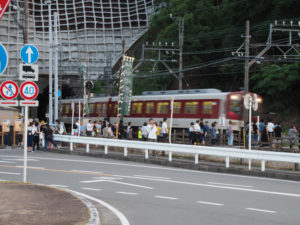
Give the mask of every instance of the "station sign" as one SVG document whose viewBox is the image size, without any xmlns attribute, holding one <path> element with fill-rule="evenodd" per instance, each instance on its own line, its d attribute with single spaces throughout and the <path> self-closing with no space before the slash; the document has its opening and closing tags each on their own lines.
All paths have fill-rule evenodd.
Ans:
<svg viewBox="0 0 300 225">
<path fill-rule="evenodd" d="M 27 81 L 23 83 L 22 82 L 20 89 L 20 93 L 23 99 L 28 100 L 32 100 L 36 98 L 39 92 L 39 91 L 38 87 L 36 83 L 31 81 Z"/>
<path fill-rule="evenodd" d="M 19 91 L 19 87 L 18 86 L 14 81 L 9 80 L 4 82 L 3 82 L 0 87 L 0 93 L 3 98 L 7 100 L 11 100 L 15 99 L 18 95 Z"/>
</svg>

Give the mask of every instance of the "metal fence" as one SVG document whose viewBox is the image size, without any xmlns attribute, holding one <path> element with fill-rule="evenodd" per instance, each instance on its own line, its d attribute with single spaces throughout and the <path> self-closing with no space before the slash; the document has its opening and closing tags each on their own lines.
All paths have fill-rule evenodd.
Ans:
<svg viewBox="0 0 300 225">
<path fill-rule="evenodd" d="M 54 140 L 57 141 L 70 143 L 70 151 L 74 150 L 73 149 L 73 143 L 86 144 L 86 152 L 89 153 L 90 151 L 90 145 L 97 145 L 104 146 L 104 153 L 108 154 L 109 147 L 119 147 L 124 149 L 124 156 L 127 157 L 129 148 L 135 149 L 139 149 L 143 151 L 145 155 L 145 159 L 149 159 L 149 150 L 156 151 L 164 151 L 168 152 L 168 160 L 172 162 L 172 154 L 174 153 L 189 154 L 194 156 L 195 160 L 195 164 L 199 164 L 199 155 L 207 155 L 211 156 L 224 157 L 226 164 L 226 168 L 229 168 L 230 164 L 230 158 L 249 159 L 249 170 L 251 170 L 251 160 L 257 160 L 261 162 L 261 171 L 265 171 L 265 161 L 272 161 L 294 163 L 300 163 L 300 154 L 293 153 L 277 152 L 264 151 L 250 150 L 252 151 L 231 148 L 202 146 L 198 146 L 179 144 L 158 143 L 154 142 L 135 141 L 123 140 L 111 139 L 88 137 L 75 136 L 63 135 L 54 135 Z"/>
</svg>

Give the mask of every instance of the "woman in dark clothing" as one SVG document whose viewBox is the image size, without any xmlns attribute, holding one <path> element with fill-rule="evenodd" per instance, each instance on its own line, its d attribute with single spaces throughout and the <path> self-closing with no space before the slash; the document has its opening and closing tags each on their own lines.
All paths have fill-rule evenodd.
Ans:
<svg viewBox="0 0 300 225">
<path fill-rule="evenodd" d="M 38 151 L 39 149 L 39 143 L 40 127 L 39 122 L 35 122 L 34 126 L 33 127 L 33 151 L 35 151 L 35 145 L 37 148 Z"/>
<path fill-rule="evenodd" d="M 268 146 L 269 139 L 269 135 L 267 129 L 267 123 L 264 124 L 266 125 L 262 128 L 261 139 L 261 145 L 264 146 Z"/>
<path fill-rule="evenodd" d="M 30 152 L 32 151 L 33 141 L 33 124 L 34 123 L 30 122 L 28 127 L 27 130 L 27 143 L 28 151 Z"/>
<path fill-rule="evenodd" d="M 49 124 L 46 124 L 46 125 L 43 130 L 43 132 L 45 136 L 45 142 L 44 151 L 46 151 L 48 146 L 48 142 L 50 141 L 56 148 L 58 148 L 56 143 L 53 139 L 53 131 L 50 127 Z"/>
</svg>

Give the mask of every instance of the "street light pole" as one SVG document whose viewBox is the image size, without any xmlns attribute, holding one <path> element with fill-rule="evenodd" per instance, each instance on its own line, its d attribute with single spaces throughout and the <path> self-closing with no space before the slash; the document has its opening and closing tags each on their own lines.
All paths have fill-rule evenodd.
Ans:
<svg viewBox="0 0 300 225">
<path fill-rule="evenodd" d="M 57 27 L 58 25 L 58 13 L 56 12 L 54 12 L 54 118 L 55 120 L 58 119 L 58 47 L 57 49 L 58 41 Z"/>
</svg>

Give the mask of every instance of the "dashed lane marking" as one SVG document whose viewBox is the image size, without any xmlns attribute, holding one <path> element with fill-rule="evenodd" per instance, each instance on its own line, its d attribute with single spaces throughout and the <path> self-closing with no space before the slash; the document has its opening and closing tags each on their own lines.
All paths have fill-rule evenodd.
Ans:
<svg viewBox="0 0 300 225">
<path fill-rule="evenodd" d="M 263 209 L 251 208 L 246 208 L 246 210 L 255 211 L 267 213 L 271 213 L 274 214 L 278 212 L 274 211 L 268 210 Z"/>
<path fill-rule="evenodd" d="M 162 177 L 151 176 L 139 175 L 133 175 L 136 177 L 148 178 L 161 179 L 167 179 L 168 180 L 172 178 Z"/>
<path fill-rule="evenodd" d="M 91 188 L 85 187 L 80 189 L 84 190 L 97 191 L 102 191 L 102 189 Z"/>
<path fill-rule="evenodd" d="M 115 193 L 121 194 L 128 195 L 138 195 L 138 193 L 126 192 L 119 191 Z"/>
<path fill-rule="evenodd" d="M 154 196 L 155 198 L 164 199 L 174 200 L 178 200 L 179 199 L 174 197 L 160 196 Z"/>
<path fill-rule="evenodd" d="M 65 185 L 53 184 L 48 185 L 52 187 L 64 188 L 68 188 L 69 187 Z"/>
<path fill-rule="evenodd" d="M 130 186 L 141 188 L 148 189 L 153 189 L 155 188 L 151 187 L 140 185 L 129 183 L 128 183 L 117 181 L 108 180 L 107 182 L 121 184 L 125 185 Z"/>
<path fill-rule="evenodd" d="M 197 203 L 201 204 L 210 205 L 218 206 L 222 206 L 225 204 L 211 202 L 201 201 L 197 201 Z"/>
<path fill-rule="evenodd" d="M 80 170 L 72 170 L 70 171 L 77 172 L 81 172 L 91 174 L 101 174 L 104 172 L 98 171 L 94 171 Z"/>
<path fill-rule="evenodd" d="M 234 184 L 222 183 L 212 182 L 208 182 L 208 184 L 219 185 L 232 186 L 237 187 L 252 188 L 253 188 L 253 186 L 241 185 Z"/>
<path fill-rule="evenodd" d="M 0 171 L 0 174 L 15 175 L 20 175 L 20 173 L 8 172 L 6 172 Z"/>
<path fill-rule="evenodd" d="M 8 163 L 9 164 L 14 163 L 16 162 L 8 161 L 0 161 L 0 163 Z"/>
</svg>

